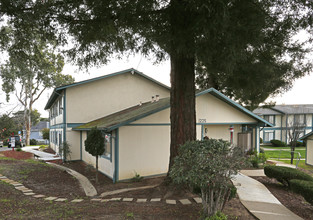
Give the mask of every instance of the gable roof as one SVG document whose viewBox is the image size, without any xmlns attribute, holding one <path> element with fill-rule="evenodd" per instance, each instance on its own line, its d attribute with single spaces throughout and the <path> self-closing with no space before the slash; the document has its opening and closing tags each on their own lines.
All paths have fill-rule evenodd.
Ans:
<svg viewBox="0 0 313 220">
<path fill-rule="evenodd" d="M 299 138 L 300 140 L 304 140 L 311 136 L 312 134 L 313 136 L 313 131 L 312 131 L 307 134 Z"/>
<path fill-rule="evenodd" d="M 171 89 L 168 86 L 152 78 L 133 68 L 131 68 L 125 70 L 109 74 L 94 78 L 66 85 L 61 86 L 54 89 L 44 109 L 49 109 L 61 93 L 66 89 L 72 87 L 77 86 L 99 80 L 112 77 L 118 75 L 124 74 L 126 73 L 137 74 L 167 89 Z"/>
<path fill-rule="evenodd" d="M 97 127 L 107 131 L 111 131 L 117 128 L 131 123 L 132 122 L 148 116 L 170 107 L 170 97 L 164 98 L 152 103 L 150 102 L 143 103 L 142 105 L 137 105 L 123 110 L 104 117 L 87 123 L 77 127 L 73 128 L 73 130 L 89 130 L 93 127 Z M 197 92 L 196 96 L 200 96 L 208 93 L 212 95 L 251 117 L 258 121 L 261 126 L 269 126 L 273 127 L 273 125 L 267 121 L 261 118 L 224 95 L 218 91 L 213 88 L 211 88 L 198 93 Z"/>
<path fill-rule="evenodd" d="M 265 108 L 260 107 L 260 108 L 255 109 L 253 112 L 260 115 L 268 115 L 287 114 L 312 114 L 313 112 L 313 105 L 311 104 L 306 104 L 304 105 L 277 105 L 273 107 Z"/>
</svg>

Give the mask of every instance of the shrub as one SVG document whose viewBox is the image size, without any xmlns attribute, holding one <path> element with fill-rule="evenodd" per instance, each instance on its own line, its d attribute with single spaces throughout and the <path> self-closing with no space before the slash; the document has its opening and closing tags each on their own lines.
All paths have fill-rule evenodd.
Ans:
<svg viewBox="0 0 313 220">
<path fill-rule="evenodd" d="M 254 168 L 259 168 L 259 164 L 262 163 L 264 164 L 266 162 L 267 158 L 263 150 L 263 153 L 261 153 L 257 154 L 257 151 L 253 151 L 253 154 L 249 156 L 251 157 L 248 158 L 248 160 Z"/>
<path fill-rule="evenodd" d="M 283 147 L 287 146 L 286 143 L 279 140 L 276 140 L 274 139 L 270 141 L 274 147 Z"/>
<path fill-rule="evenodd" d="M 136 171 L 134 177 L 131 178 L 131 181 L 134 182 L 140 182 L 143 178 L 144 177 L 140 176 L 140 173 L 139 175 Z"/>
<path fill-rule="evenodd" d="M 294 180 L 290 180 L 290 187 L 292 191 L 299 194 L 303 196 L 307 202 L 309 202 L 312 206 L 313 204 L 313 183 L 312 181 L 308 181 L 302 180 L 292 179 Z"/>
<path fill-rule="evenodd" d="M 64 162 L 71 158 L 71 153 L 72 153 L 70 149 L 70 144 L 66 141 L 65 141 L 60 145 L 59 149 L 59 153 Z"/>
<path fill-rule="evenodd" d="M 103 136 L 101 131 L 95 127 L 93 127 L 89 133 L 88 132 L 87 138 L 85 141 L 85 150 L 93 156 L 97 157 L 96 158 L 96 183 L 98 183 L 98 160 L 99 156 L 103 155 L 104 151 L 105 153 L 105 149 L 104 142 L 105 140 Z"/>
<path fill-rule="evenodd" d="M 264 168 L 264 172 L 267 177 L 271 178 L 275 178 L 276 180 L 289 187 L 290 185 L 290 180 L 295 179 L 311 181 L 313 181 L 313 177 L 299 170 L 293 168 L 276 166 L 267 166 Z"/>
<path fill-rule="evenodd" d="M 304 146 L 304 142 L 296 141 L 296 147 L 299 147 Z M 291 146 L 293 146 L 294 141 L 292 141 L 288 144 Z"/>
<path fill-rule="evenodd" d="M 30 139 L 30 145 L 37 145 L 37 140 L 33 139 Z"/>
<path fill-rule="evenodd" d="M 188 142 L 180 147 L 178 156 L 175 159 L 170 171 L 170 176 L 174 183 L 186 185 L 195 190 L 200 189 L 202 198 L 203 214 L 207 216 L 214 216 L 219 211 L 221 211 L 227 200 L 229 200 L 233 186 L 230 181 L 242 166 L 244 163 L 244 158 L 240 148 L 230 148 L 231 144 L 229 142 L 222 140 L 211 139 L 203 141 L 196 141 Z"/>
<path fill-rule="evenodd" d="M 21 148 L 17 148 L 16 151 L 22 151 L 22 149 Z"/>
<path fill-rule="evenodd" d="M 227 220 L 228 218 L 228 216 L 223 213 L 219 211 L 216 213 L 216 214 L 210 217 L 208 217 L 204 220 Z"/>
<path fill-rule="evenodd" d="M 263 142 L 263 140 L 260 136 L 260 144 L 264 143 Z"/>
<path fill-rule="evenodd" d="M 260 148 L 260 153 L 265 153 L 264 148 Z"/>
</svg>

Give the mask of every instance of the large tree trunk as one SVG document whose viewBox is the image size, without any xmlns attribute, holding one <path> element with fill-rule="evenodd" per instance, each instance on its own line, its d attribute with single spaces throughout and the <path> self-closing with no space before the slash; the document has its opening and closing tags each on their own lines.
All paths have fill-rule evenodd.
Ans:
<svg viewBox="0 0 313 220">
<path fill-rule="evenodd" d="M 171 126 L 171 137 L 170 154 L 169 171 L 173 164 L 175 158 L 178 154 L 178 150 L 179 146 L 187 141 L 196 140 L 196 124 L 195 101 L 195 61 L 194 57 L 187 56 L 183 54 L 171 54 L 171 108 L 170 112 Z"/>
</svg>

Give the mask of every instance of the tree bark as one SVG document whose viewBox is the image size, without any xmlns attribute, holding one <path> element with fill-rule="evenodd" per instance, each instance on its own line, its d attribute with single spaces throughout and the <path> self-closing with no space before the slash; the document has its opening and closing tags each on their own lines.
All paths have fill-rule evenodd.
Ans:
<svg viewBox="0 0 313 220">
<path fill-rule="evenodd" d="M 171 54 L 171 90 L 170 94 L 171 96 L 170 101 L 171 107 L 170 111 L 171 129 L 170 159 L 169 166 L 169 171 L 174 163 L 174 159 L 178 154 L 179 146 L 183 144 L 188 141 L 196 140 L 196 123 L 195 100 L 195 60 L 194 56 L 187 55 L 180 53 L 178 54 Z"/>
<path fill-rule="evenodd" d="M 96 157 L 96 182 L 98 185 L 98 154 Z"/>
</svg>

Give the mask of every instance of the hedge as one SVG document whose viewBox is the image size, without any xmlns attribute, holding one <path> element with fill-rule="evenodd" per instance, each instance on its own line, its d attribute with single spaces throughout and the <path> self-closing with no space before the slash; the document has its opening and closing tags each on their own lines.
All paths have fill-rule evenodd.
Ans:
<svg viewBox="0 0 313 220">
<path fill-rule="evenodd" d="M 313 204 L 313 183 L 312 181 L 308 181 L 302 180 L 292 179 L 294 180 L 290 180 L 290 187 L 292 191 L 299 194 L 303 196 L 307 202 L 309 202 L 312 206 Z"/>
<path fill-rule="evenodd" d="M 270 141 L 274 147 L 283 147 L 287 146 L 286 143 L 279 140 L 276 140 L 274 139 Z"/>
<path fill-rule="evenodd" d="M 295 179 L 302 180 L 313 181 L 313 177 L 299 170 L 293 168 L 277 166 L 267 166 L 264 168 L 264 172 L 267 177 L 271 178 L 275 178 L 276 180 L 289 187 L 290 185 L 290 180 Z"/>
</svg>

